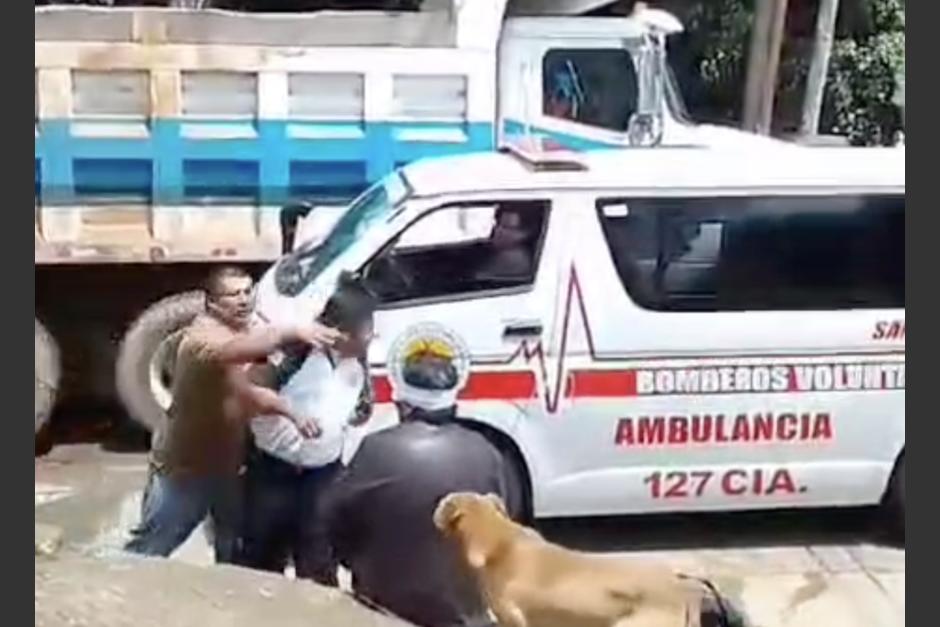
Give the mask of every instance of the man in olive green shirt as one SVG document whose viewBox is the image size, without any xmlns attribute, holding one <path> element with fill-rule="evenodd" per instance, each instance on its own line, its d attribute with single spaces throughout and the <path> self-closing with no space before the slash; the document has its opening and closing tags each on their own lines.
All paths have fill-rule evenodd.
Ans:
<svg viewBox="0 0 940 627">
<path fill-rule="evenodd" d="M 241 510 L 239 473 L 244 460 L 247 426 L 252 417 L 268 414 L 283 415 L 295 421 L 307 437 L 317 436 L 316 422 L 310 417 L 296 417 L 274 391 L 251 383 L 246 368 L 288 344 L 305 343 L 320 347 L 331 345 L 341 336 L 337 331 L 314 324 L 296 327 L 248 329 L 253 303 L 253 280 L 239 268 L 225 267 L 213 271 L 206 284 L 206 310 L 187 327 L 179 344 L 173 386 L 173 399 L 165 425 L 155 435 L 151 457 L 151 471 L 142 506 L 142 519 L 125 548 L 139 554 L 167 556 L 180 546 L 209 513 L 213 516 L 216 562 L 232 562 L 236 555 Z"/>
</svg>

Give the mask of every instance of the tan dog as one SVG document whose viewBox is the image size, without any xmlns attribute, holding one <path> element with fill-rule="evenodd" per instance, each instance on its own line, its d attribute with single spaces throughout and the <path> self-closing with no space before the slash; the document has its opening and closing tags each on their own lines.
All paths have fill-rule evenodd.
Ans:
<svg viewBox="0 0 940 627">
<path fill-rule="evenodd" d="M 666 568 L 619 559 L 613 559 L 567 549 L 546 541 L 537 533 L 510 520 L 502 500 L 497 496 L 460 492 L 442 498 L 434 513 L 434 523 L 445 535 L 457 542 L 467 563 L 476 574 L 483 593 L 500 624 L 505 627 L 699 627 L 701 591 Z"/>
</svg>

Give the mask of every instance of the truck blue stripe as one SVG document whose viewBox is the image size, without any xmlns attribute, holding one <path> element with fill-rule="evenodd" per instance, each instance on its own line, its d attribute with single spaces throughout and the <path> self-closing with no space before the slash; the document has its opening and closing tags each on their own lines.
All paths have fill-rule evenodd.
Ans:
<svg viewBox="0 0 940 627">
<path fill-rule="evenodd" d="M 184 126 L 194 120 L 152 120 L 145 138 L 79 137 L 72 133 L 72 119 L 41 119 L 35 145 L 35 187 L 43 206 L 93 204 L 133 199 L 158 205 L 257 203 L 278 205 L 293 200 L 320 202 L 345 201 L 395 168 L 419 159 L 495 149 L 493 127 L 490 123 L 455 124 L 370 122 L 359 124 L 346 121 L 306 123 L 273 120 L 239 123 L 228 121 L 198 121 L 201 126 L 236 127 L 252 136 L 238 139 L 196 139 L 183 136 Z M 525 125 L 513 120 L 505 120 L 502 125 L 507 136 L 531 134 L 547 137 L 570 149 L 583 150 L 611 148 L 611 144 Z M 449 132 L 448 142 L 407 139 L 409 131 Z M 316 138 L 291 136 L 291 128 L 304 130 Z"/>
<path fill-rule="evenodd" d="M 78 137 L 73 132 L 73 119 L 40 119 L 35 144 L 36 188 L 43 205 L 90 204 L 135 198 L 161 206 L 218 202 L 281 204 L 290 200 L 346 200 L 399 166 L 421 158 L 494 150 L 494 135 L 492 123 L 459 124 L 368 122 L 358 125 L 347 122 L 319 122 L 305 125 L 294 121 L 263 120 L 238 125 L 252 137 L 233 139 L 196 139 L 184 136 L 184 124 L 193 124 L 194 120 L 164 119 L 150 121 L 146 138 Z M 449 137 L 433 140 L 401 137 L 412 131 L 448 133 Z M 317 134 L 317 138 L 292 137 L 291 127 Z M 232 121 L 197 121 L 204 126 L 233 127 Z"/>
</svg>

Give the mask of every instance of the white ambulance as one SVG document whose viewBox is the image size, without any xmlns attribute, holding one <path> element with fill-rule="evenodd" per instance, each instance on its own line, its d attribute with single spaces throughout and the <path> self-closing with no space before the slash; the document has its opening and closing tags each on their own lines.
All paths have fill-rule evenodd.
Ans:
<svg viewBox="0 0 940 627">
<path fill-rule="evenodd" d="M 905 422 L 905 155 L 903 150 L 842 148 L 699 149 L 662 147 L 658 149 L 532 156 L 515 150 L 418 162 L 393 173 L 352 202 L 327 238 L 299 247 L 272 267 L 258 287 L 258 316 L 267 321 L 309 320 L 332 290 L 341 271 L 359 271 L 383 300 L 370 353 L 377 403 L 372 429 L 395 423 L 388 379 L 402 338 L 431 339 L 464 347 L 468 371 L 459 414 L 480 424 L 510 459 L 536 518 L 649 512 L 891 504 L 903 525 Z"/>
</svg>

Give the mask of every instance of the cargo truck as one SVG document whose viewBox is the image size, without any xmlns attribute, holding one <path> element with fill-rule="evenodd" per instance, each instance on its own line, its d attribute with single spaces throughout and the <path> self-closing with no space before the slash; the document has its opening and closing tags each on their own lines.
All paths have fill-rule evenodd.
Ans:
<svg viewBox="0 0 940 627">
<path fill-rule="evenodd" d="M 197 283 L 214 263 L 239 263 L 260 272 L 299 238 L 322 235 L 337 215 L 331 213 L 390 172 L 415 160 L 494 150 L 521 137 L 569 149 L 655 150 L 659 146 L 777 146 L 776 140 L 728 128 L 690 123 L 666 55 L 667 38 L 683 28 L 672 14 L 643 6 L 627 17 L 584 17 L 577 15 L 602 1 L 427 0 L 417 12 L 324 11 L 298 14 L 251 14 L 220 11 L 146 8 L 37 7 L 35 17 L 35 100 L 36 432 L 42 428 L 58 398 L 119 399 L 130 418 L 149 429 L 160 421 L 169 402 L 174 349 L 179 330 L 203 306 Z"/>
</svg>

